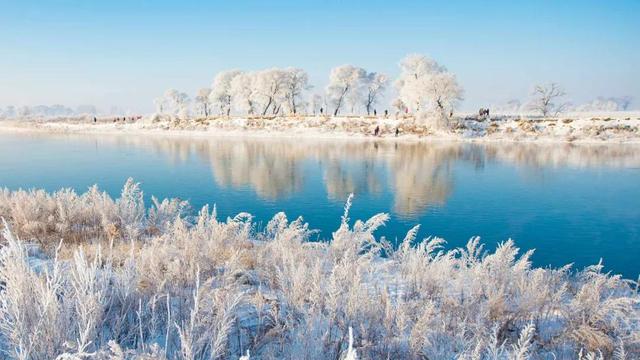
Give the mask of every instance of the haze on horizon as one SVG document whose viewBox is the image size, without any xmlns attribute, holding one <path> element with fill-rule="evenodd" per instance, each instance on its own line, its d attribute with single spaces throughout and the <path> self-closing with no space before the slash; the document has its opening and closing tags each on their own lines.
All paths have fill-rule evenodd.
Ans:
<svg viewBox="0 0 640 360">
<path fill-rule="evenodd" d="M 392 79 L 398 75 L 398 61 L 408 53 L 427 54 L 456 74 L 466 93 L 461 109 L 472 110 L 484 105 L 504 103 L 512 99 L 525 100 L 534 84 L 553 81 L 562 84 L 571 102 L 584 103 L 599 97 L 631 96 L 636 110 L 640 101 L 640 49 L 637 44 L 640 34 L 637 17 L 640 12 L 640 2 L 631 0 L 611 1 L 532 1 L 527 3 L 508 1 L 475 2 L 471 1 L 398 1 L 391 3 L 380 1 L 270 1 L 202 2 L 132 1 L 89 2 L 76 0 L 16 1 L 0 0 L 0 80 L 0 107 L 15 105 L 61 104 L 73 107 L 91 103 L 104 111 L 114 106 L 141 112 L 153 111 L 152 100 L 169 88 L 176 88 L 193 95 L 197 89 L 210 86 L 216 72 L 234 68 L 249 70 L 293 66 L 304 68 L 309 73 L 314 92 L 323 92 L 331 67 L 348 63 L 373 71 L 387 73 Z"/>
</svg>

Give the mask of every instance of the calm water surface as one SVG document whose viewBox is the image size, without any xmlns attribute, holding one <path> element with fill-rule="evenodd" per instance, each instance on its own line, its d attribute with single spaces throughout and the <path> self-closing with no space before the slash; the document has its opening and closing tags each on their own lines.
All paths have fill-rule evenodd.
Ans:
<svg viewBox="0 0 640 360">
<path fill-rule="evenodd" d="M 338 227 L 344 203 L 349 193 L 355 193 L 351 219 L 366 218 L 378 212 L 389 212 L 392 220 L 377 234 L 392 239 L 401 238 L 414 224 L 422 224 L 420 237 L 432 235 L 446 238 L 449 247 L 463 246 L 471 236 L 479 235 L 491 250 L 500 242 L 512 237 L 522 249 L 535 248 L 534 263 L 539 266 L 559 266 L 573 262 L 578 269 L 603 259 L 606 269 L 636 279 L 640 271 L 640 147 L 615 145 L 604 146 L 539 145 L 409 144 L 370 141 L 271 139 L 192 139 L 154 136 L 66 135 L 0 133 L 0 188 L 42 188 L 53 191 L 63 187 L 71 187 L 81 192 L 95 183 L 116 197 L 129 176 L 141 182 L 146 197 L 177 197 L 189 200 L 196 210 L 206 203 L 217 205 L 219 215 L 225 218 L 247 210 L 263 224 L 277 212 L 285 211 L 291 219 L 301 214 L 325 239 Z"/>
</svg>

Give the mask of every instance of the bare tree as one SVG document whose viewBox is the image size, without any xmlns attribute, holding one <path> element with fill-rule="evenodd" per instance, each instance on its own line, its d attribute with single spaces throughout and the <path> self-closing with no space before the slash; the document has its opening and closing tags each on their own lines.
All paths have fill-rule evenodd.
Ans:
<svg viewBox="0 0 640 360">
<path fill-rule="evenodd" d="M 633 100 L 631 96 L 623 96 L 617 99 L 620 107 L 620 109 L 624 111 L 629 110 L 630 105 L 632 101 Z"/>
<path fill-rule="evenodd" d="M 551 83 L 547 85 L 536 85 L 532 93 L 533 100 L 530 105 L 531 109 L 541 113 L 543 117 L 545 117 L 551 114 L 555 116 L 566 108 L 567 103 L 556 103 L 567 94 L 562 89 L 557 83 Z"/>
</svg>

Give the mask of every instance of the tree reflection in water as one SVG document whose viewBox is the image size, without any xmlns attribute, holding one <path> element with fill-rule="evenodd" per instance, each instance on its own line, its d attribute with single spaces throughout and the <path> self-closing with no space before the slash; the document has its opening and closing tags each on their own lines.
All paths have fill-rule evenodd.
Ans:
<svg viewBox="0 0 640 360">
<path fill-rule="evenodd" d="M 124 136 L 113 138 L 121 145 L 140 147 L 162 154 L 173 163 L 184 162 L 193 155 L 210 165 L 214 181 L 218 186 L 229 188 L 250 187 L 260 199 L 272 201 L 289 197 L 301 191 L 307 181 L 314 181 L 306 170 L 308 166 L 319 166 L 326 195 L 330 201 L 343 202 L 350 193 L 379 196 L 386 190 L 393 195 L 392 213 L 401 218 L 417 218 L 430 207 L 444 205 L 454 190 L 453 166 L 456 162 L 466 162 L 481 172 L 487 162 L 508 163 L 529 171 L 521 172 L 522 176 L 535 176 L 536 170 L 545 167 L 640 167 L 640 154 L 634 146 L 620 145 L 522 144 L 477 144 L 442 142 L 422 143 L 398 143 L 390 141 L 364 141 L 250 138 L 201 138 L 191 139 L 175 137 L 135 137 Z"/>
</svg>

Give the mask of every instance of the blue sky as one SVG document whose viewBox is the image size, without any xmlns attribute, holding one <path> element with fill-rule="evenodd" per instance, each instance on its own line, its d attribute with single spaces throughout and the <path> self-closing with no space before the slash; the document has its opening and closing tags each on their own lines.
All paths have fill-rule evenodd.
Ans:
<svg viewBox="0 0 640 360">
<path fill-rule="evenodd" d="M 600 96 L 633 96 L 635 108 L 640 107 L 640 24 L 640 0 L 599 1 L 376 1 L 143 1 L 129 0 L 93 1 L 30 1 L 0 0 L 0 106 L 60 103 L 71 106 L 94 104 L 104 109 L 114 105 L 137 111 L 150 111 L 155 97 L 171 86 L 193 94 L 197 88 L 208 86 L 216 72 L 227 68 L 257 69 L 278 66 L 301 66 L 309 72 L 316 91 L 324 89 L 331 66 L 349 63 L 396 76 L 398 61 L 407 53 L 423 53 L 431 56 L 457 74 L 465 90 L 464 110 L 516 98 L 524 100 L 534 83 L 554 81 L 563 85 L 572 101 L 579 103 Z"/>
</svg>

